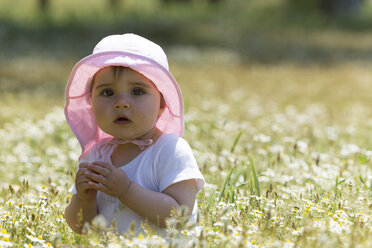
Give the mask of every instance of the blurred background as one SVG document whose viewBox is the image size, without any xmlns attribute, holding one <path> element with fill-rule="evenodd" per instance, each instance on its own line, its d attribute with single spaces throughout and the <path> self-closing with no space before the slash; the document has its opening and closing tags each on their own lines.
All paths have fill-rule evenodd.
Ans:
<svg viewBox="0 0 372 248">
<path fill-rule="evenodd" d="M 258 96 L 272 98 L 280 94 L 282 100 L 273 102 L 284 105 L 293 102 L 301 107 L 300 99 L 309 94 L 308 88 L 292 90 L 285 85 L 299 84 L 310 85 L 315 81 L 319 81 L 319 87 L 312 91 L 310 101 L 326 97 L 324 91 L 330 90 L 336 92 L 332 99 L 337 103 L 352 95 L 356 100 L 360 98 L 371 100 L 364 87 L 353 93 L 354 79 L 348 79 L 348 75 L 362 71 L 363 82 L 369 85 L 368 71 L 372 60 L 372 1 L 366 0 L 140 0 L 0 0 L 0 126 L 16 117 L 37 118 L 50 111 L 55 106 L 64 106 L 64 89 L 71 69 L 78 60 L 90 54 L 94 46 L 100 39 L 109 34 L 133 32 L 150 39 L 161 45 L 167 53 L 172 72 L 178 80 L 184 93 L 186 109 L 201 102 L 192 100 L 220 95 L 228 106 L 231 99 L 222 96 L 232 88 L 241 87 L 241 91 L 254 91 Z M 336 90 L 338 83 L 347 85 L 351 88 Z M 233 114 L 246 118 L 246 112 Z"/>
</svg>

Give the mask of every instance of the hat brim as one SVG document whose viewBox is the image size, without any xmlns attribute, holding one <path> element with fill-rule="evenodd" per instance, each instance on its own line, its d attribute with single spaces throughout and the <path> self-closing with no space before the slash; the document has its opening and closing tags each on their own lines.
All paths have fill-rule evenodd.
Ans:
<svg viewBox="0 0 372 248">
<path fill-rule="evenodd" d="M 103 139 L 111 136 L 100 129 L 96 122 L 90 102 L 90 85 L 93 77 L 97 71 L 105 67 L 114 66 L 121 66 L 128 67 L 140 73 L 152 81 L 159 91 L 162 93 L 166 106 L 155 126 L 165 133 L 174 133 L 181 137 L 184 131 L 183 110 L 183 104 L 182 95 L 178 85 L 172 74 L 166 69 L 155 61 L 145 57 L 135 54 L 123 52 L 103 52 L 90 55 L 84 58 L 77 63 L 72 70 L 66 89 L 66 95 L 65 113 L 66 119 L 72 130 L 76 136 L 82 148 L 82 157 L 92 147 Z"/>
</svg>

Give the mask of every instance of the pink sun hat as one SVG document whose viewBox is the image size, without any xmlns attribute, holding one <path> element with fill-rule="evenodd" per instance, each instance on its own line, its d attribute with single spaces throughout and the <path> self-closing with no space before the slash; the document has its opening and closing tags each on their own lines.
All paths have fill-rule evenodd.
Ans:
<svg viewBox="0 0 372 248">
<path fill-rule="evenodd" d="M 73 68 L 66 87 L 65 96 L 66 98 L 65 111 L 66 120 L 79 141 L 82 148 L 82 153 L 80 157 L 84 156 L 92 147 L 103 139 L 113 137 L 101 130 L 96 121 L 90 101 L 90 86 L 95 73 L 102 68 L 112 66 L 122 66 L 130 68 L 140 73 L 152 81 L 159 91 L 162 93 L 166 106 L 163 112 L 156 123 L 156 127 L 165 133 L 174 133 L 181 137 L 184 131 L 183 108 L 183 103 L 181 91 L 174 77 L 170 72 L 166 55 L 161 47 L 150 40 L 134 34 L 125 34 L 121 35 L 111 35 L 104 38 L 95 46 L 92 54 L 79 61 Z"/>
</svg>

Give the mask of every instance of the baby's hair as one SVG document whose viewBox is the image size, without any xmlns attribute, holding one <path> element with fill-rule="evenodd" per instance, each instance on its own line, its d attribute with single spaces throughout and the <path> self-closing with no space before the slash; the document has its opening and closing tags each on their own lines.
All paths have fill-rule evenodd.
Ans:
<svg viewBox="0 0 372 248">
<path fill-rule="evenodd" d="M 117 79 L 122 72 L 126 69 L 130 69 L 131 68 L 120 66 L 108 66 L 110 67 L 105 67 L 100 69 L 100 70 L 95 73 L 92 79 L 90 87 L 90 94 L 92 94 L 93 89 L 95 81 L 95 77 L 98 72 L 102 70 L 107 68 L 111 68 L 113 70 L 114 76 L 114 80 L 118 80 Z"/>
<path fill-rule="evenodd" d="M 122 66 L 110 66 L 107 68 L 111 68 L 113 71 L 114 75 L 114 79 L 116 80 L 124 70 L 128 69 L 132 70 L 131 68 Z M 100 71 L 108 67 L 103 67 L 105 68 L 102 68 L 98 71 L 96 73 L 93 77 L 91 81 L 90 88 L 90 95 L 92 95 L 94 85 L 95 81 L 95 75 Z M 166 106 L 164 98 L 161 92 L 159 90 L 160 96 L 160 109 L 164 109 Z"/>
</svg>

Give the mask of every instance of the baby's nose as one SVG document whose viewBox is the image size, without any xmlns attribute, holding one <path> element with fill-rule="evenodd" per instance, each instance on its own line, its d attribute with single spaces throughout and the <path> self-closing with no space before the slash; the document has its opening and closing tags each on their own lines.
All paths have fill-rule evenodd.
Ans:
<svg viewBox="0 0 372 248">
<path fill-rule="evenodd" d="M 123 105 L 115 105 L 115 109 L 129 109 L 129 104 L 125 104 Z"/>
<path fill-rule="evenodd" d="M 126 101 L 117 101 L 114 105 L 114 109 L 128 109 L 130 108 L 130 104 Z"/>
</svg>

